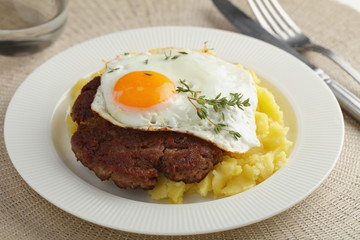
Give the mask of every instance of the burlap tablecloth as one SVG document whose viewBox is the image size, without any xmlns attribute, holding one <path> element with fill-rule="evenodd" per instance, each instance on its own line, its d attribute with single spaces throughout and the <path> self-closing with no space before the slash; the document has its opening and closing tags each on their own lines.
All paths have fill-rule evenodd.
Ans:
<svg viewBox="0 0 360 240">
<path fill-rule="evenodd" d="M 333 171 L 320 187 L 299 204 L 276 216 L 255 224 L 241 228 L 223 232 L 202 235 L 169 237 L 142 235 L 109 229 L 82 220 L 59 209 L 41 197 L 24 182 L 12 165 L 6 150 L 3 137 L 0 140 L 0 239 L 360 239 L 360 125 L 345 114 L 345 143 L 340 157 Z M 70 13 L 65 31 L 54 45 L 42 52 L 26 57 L 0 57 L 0 125 L 3 126 L 5 113 L 12 95 L 28 74 L 49 58 L 66 49 L 85 40 L 109 33 L 134 28 L 164 25 L 191 25 L 223 29 L 231 31 L 236 31 L 214 7 L 210 0 L 116 0 L 92 1 L 83 0 L 70 2 Z M 306 1 L 302 0 L 281 0 L 282 5 L 305 32 L 311 36 L 313 40 L 326 46 L 343 56 L 356 68 L 360 70 L 360 14 L 354 10 L 331 0 Z M 329 60 L 315 53 L 305 54 L 336 79 L 351 89 L 360 97 L 360 86 Z M 234 1 L 250 14 L 245 0 Z M 3 136 L 3 127 L 0 127 L 0 134 Z"/>
</svg>

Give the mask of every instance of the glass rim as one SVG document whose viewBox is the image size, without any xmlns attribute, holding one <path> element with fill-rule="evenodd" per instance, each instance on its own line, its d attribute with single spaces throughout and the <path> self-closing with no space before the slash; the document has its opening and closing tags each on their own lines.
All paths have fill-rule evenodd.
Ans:
<svg viewBox="0 0 360 240">
<path fill-rule="evenodd" d="M 63 4 L 62 8 L 54 17 L 47 21 L 41 24 L 34 26 L 26 28 L 12 29 L 7 29 L 5 30 L 0 28 L 0 34 L 16 33 L 20 33 L 34 30 L 34 29 L 46 27 L 46 26 L 51 24 L 55 21 L 62 18 L 66 19 L 66 16 L 68 12 L 68 8 L 69 2 L 68 0 L 62 0 Z M 1 42 L 1 38 L 0 40 Z"/>
</svg>

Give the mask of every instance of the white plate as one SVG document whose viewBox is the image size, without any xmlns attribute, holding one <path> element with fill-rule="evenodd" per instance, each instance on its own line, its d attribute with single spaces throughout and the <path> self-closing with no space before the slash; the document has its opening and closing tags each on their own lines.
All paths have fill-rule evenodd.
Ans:
<svg viewBox="0 0 360 240">
<path fill-rule="evenodd" d="M 238 34 L 219 30 L 193 27 L 156 27 L 131 30 L 111 34 L 87 41 L 71 48 L 50 59 L 29 75 L 14 95 L 8 108 L 5 121 L 5 139 L 8 152 L 16 169 L 28 184 L 43 197 L 60 208 L 74 215 L 94 223 L 116 229 L 140 233 L 167 235 L 198 234 L 225 230 L 244 226 L 270 217 L 287 209 L 306 197 L 322 182 L 332 169 L 340 153 L 343 141 L 343 121 L 340 109 L 334 97 L 325 84 L 306 66 L 290 55 L 274 47 L 260 41 Z M 142 191 L 120 190 L 110 182 L 100 182 L 94 174 L 76 162 L 71 150 L 66 133 L 64 121 L 68 89 L 79 79 L 103 67 L 102 59 L 110 60 L 117 54 L 132 51 L 145 51 L 150 48 L 156 48 L 172 46 L 196 49 L 203 47 L 204 41 L 208 41 L 209 47 L 214 47 L 218 55 L 230 61 L 241 63 L 246 67 L 254 70 L 268 81 L 268 87 L 272 89 L 285 113 L 285 120 L 291 128 L 290 136 L 295 143 L 287 165 L 261 184 L 247 191 L 234 196 L 215 200 L 190 198 L 187 204 L 177 205 L 151 202 L 147 194 Z"/>
</svg>

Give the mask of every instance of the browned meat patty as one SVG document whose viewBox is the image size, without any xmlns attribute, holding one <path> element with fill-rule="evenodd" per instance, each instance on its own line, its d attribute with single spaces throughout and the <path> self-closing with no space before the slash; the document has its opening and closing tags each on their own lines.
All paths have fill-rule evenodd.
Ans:
<svg viewBox="0 0 360 240">
<path fill-rule="evenodd" d="M 221 161 L 222 151 L 213 145 L 199 138 L 185 134 L 167 131 L 144 131 L 118 127 L 100 117 L 99 115 L 91 110 L 91 104 L 97 89 L 100 84 L 100 77 L 96 77 L 86 85 L 83 88 L 72 109 L 72 119 L 79 124 L 78 128 L 72 137 L 71 142 L 72 148 L 78 160 L 85 166 L 92 170 L 101 180 L 112 179 L 115 184 L 121 188 L 141 188 L 146 190 L 151 189 L 155 186 L 159 172 L 163 173 L 168 178 L 175 181 L 182 181 L 186 183 L 192 183 L 201 181 L 214 166 L 216 164 Z"/>
</svg>

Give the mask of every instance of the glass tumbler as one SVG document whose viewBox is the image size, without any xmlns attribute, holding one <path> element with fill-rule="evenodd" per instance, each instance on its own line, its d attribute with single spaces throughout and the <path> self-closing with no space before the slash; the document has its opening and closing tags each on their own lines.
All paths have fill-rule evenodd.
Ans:
<svg viewBox="0 0 360 240">
<path fill-rule="evenodd" d="M 66 22 L 68 2 L 67 0 L 0 0 L 0 54 L 10 56 L 22 56 L 31 54 L 40 51 L 49 46 L 60 36 Z"/>
</svg>

